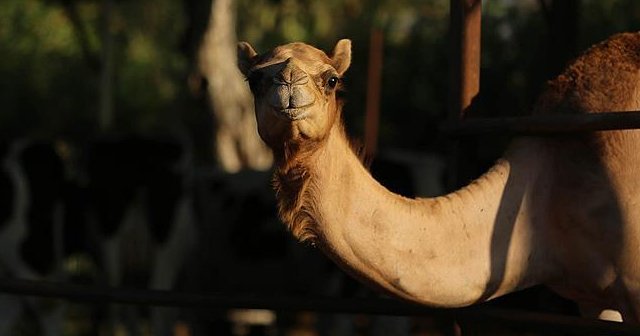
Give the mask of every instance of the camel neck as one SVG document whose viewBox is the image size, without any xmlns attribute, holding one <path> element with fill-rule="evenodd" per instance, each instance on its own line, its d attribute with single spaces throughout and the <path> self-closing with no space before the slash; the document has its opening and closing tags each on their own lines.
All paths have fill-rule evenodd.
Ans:
<svg viewBox="0 0 640 336">
<path fill-rule="evenodd" d="M 299 184 L 298 206 L 280 206 L 281 214 L 285 222 L 295 220 L 304 221 L 305 230 L 297 231 L 308 233 L 327 254 L 349 273 L 383 290 L 410 300 L 435 306 L 462 306 L 492 298 L 531 285 L 531 268 L 543 273 L 544 267 L 529 267 L 545 257 L 533 254 L 532 246 L 539 243 L 530 226 L 534 225 L 536 208 L 542 205 L 531 200 L 533 181 L 536 177 L 536 167 L 524 165 L 521 155 L 532 155 L 531 151 L 511 151 L 519 154 L 502 159 L 487 173 L 466 187 L 448 195 L 430 199 L 409 199 L 392 193 L 372 178 L 352 150 L 341 129 L 334 128 L 322 146 L 307 159 L 304 165 L 304 183 Z"/>
</svg>

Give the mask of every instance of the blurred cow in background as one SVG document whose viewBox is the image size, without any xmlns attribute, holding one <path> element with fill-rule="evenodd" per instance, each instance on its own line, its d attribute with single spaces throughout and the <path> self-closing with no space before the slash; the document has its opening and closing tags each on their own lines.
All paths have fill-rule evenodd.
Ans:
<svg viewBox="0 0 640 336">
<path fill-rule="evenodd" d="M 251 171 L 228 174 L 209 166 L 195 168 L 188 148 L 177 141 L 129 137 L 98 139 L 83 147 L 74 147 L 64 142 L 46 142 L 26 141 L 0 146 L 0 271 L 2 276 L 143 289 L 162 289 L 209 293 L 236 293 L 264 295 L 353 297 L 375 295 L 347 277 L 315 249 L 300 245 L 290 239 L 277 219 L 275 201 L 270 185 L 271 173 Z M 80 305 L 58 300 L 4 295 L 0 296 L 0 335 L 21 330 L 41 335 L 117 333 L 171 335 L 178 321 L 183 321 L 193 335 L 224 334 L 243 334 L 241 325 L 258 335 L 275 329 L 324 335 L 348 335 L 358 331 L 383 332 L 392 326 L 397 335 L 408 335 L 409 320 L 405 318 L 374 318 L 365 323 L 350 316 L 285 313 L 269 313 L 254 321 L 255 314 L 217 312 L 204 314 L 172 308 L 153 308 L 105 304 Z M 396 151 L 383 151 L 372 166 L 372 172 L 393 189 L 408 196 L 440 193 L 443 164 L 439 158 Z M 417 179 L 417 175 L 428 176 L 429 180 Z M 431 174 L 415 174 L 429 169 Z"/>
<path fill-rule="evenodd" d="M 171 289 L 194 240 L 193 225 L 194 216 L 187 181 L 190 169 L 188 156 L 181 145 L 176 142 L 130 138 L 98 140 L 86 148 L 75 149 L 62 142 L 20 142 L 0 148 L 3 164 L 0 170 L 0 270 L 4 276 L 28 279 L 41 279 L 138 288 Z M 43 335 L 57 335 L 63 332 L 63 319 L 74 314 L 74 307 L 50 300 L 3 295 L 0 301 L 0 335 L 24 328 Z M 88 316 L 96 334 L 107 314 L 113 325 L 124 325 L 133 334 L 142 327 L 137 322 L 138 308 L 124 308 L 110 311 L 105 306 L 94 309 Z M 172 322 L 164 316 L 151 319 L 156 328 L 170 328 L 164 324 Z"/>
</svg>

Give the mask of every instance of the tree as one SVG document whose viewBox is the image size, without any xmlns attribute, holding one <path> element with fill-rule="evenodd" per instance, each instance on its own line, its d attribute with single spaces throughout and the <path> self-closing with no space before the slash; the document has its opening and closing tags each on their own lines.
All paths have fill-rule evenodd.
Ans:
<svg viewBox="0 0 640 336">
<path fill-rule="evenodd" d="M 266 170 L 271 166 L 272 160 L 271 154 L 259 137 L 257 131 L 253 109 L 253 101 L 247 86 L 236 66 L 236 60 L 235 5 L 232 0 L 214 0 L 211 8 L 209 24 L 203 40 L 199 55 L 199 66 L 201 72 L 208 82 L 208 93 L 215 120 L 215 140 L 217 156 L 222 169 L 228 172 L 234 172 L 246 168 L 260 170 Z"/>
</svg>

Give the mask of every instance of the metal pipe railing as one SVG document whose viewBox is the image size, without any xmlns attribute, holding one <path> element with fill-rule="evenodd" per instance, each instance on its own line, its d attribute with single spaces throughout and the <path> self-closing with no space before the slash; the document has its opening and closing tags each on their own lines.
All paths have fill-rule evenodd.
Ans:
<svg viewBox="0 0 640 336">
<path fill-rule="evenodd" d="M 586 319 L 577 317 L 496 308 L 486 304 L 482 304 L 466 308 L 448 309 L 432 308 L 391 299 L 359 299 L 300 297 L 284 297 L 280 296 L 264 297 L 246 294 L 240 295 L 220 294 L 190 293 L 162 290 L 148 290 L 90 286 L 56 282 L 4 278 L 0 280 L 0 292 L 11 295 L 34 296 L 63 299 L 76 302 L 93 303 L 110 303 L 152 306 L 178 307 L 194 309 L 268 309 L 278 311 L 311 311 L 329 313 L 410 316 L 428 316 L 453 317 L 462 323 L 469 322 L 498 321 L 512 326 L 525 327 L 529 330 L 564 332 L 572 334 L 593 333 L 605 333 L 609 335 L 640 335 L 640 326 L 606 321 Z"/>
<path fill-rule="evenodd" d="M 490 118 L 469 118 L 462 121 L 449 121 L 442 124 L 441 131 L 447 135 L 456 136 L 470 136 L 482 134 L 528 135 L 554 135 L 573 134 L 600 131 L 640 129 L 640 111 L 631 111 L 629 112 L 619 112 L 597 113 L 562 115 L 538 115 L 518 117 Z"/>
</svg>

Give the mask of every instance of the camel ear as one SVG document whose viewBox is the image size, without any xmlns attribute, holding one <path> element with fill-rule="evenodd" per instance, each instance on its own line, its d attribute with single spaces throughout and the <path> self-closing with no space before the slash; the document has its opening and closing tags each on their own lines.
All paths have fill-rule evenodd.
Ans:
<svg viewBox="0 0 640 336">
<path fill-rule="evenodd" d="M 252 64 L 252 60 L 257 54 L 251 45 L 247 42 L 239 42 L 237 46 L 238 67 L 243 74 L 247 77 Z"/>
<path fill-rule="evenodd" d="M 334 48 L 333 53 L 331 59 L 334 67 L 340 76 L 344 74 L 350 65 L 351 59 L 351 40 L 347 39 L 340 39 Z"/>
</svg>

